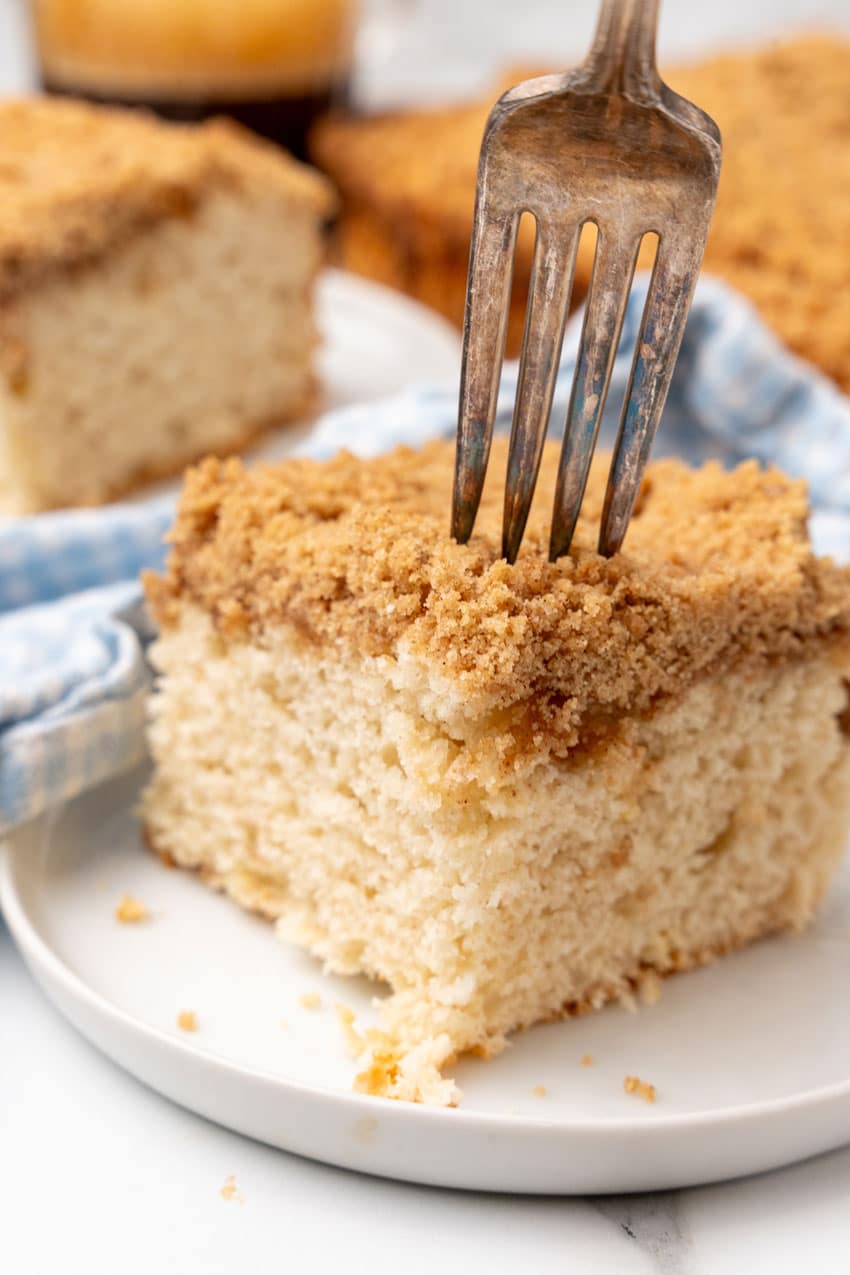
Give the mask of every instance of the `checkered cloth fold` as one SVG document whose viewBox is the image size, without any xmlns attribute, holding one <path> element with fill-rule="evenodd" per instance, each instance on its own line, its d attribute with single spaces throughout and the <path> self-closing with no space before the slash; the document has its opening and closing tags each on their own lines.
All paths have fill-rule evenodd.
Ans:
<svg viewBox="0 0 850 1275">
<path fill-rule="evenodd" d="M 171 498 L 145 502 L 0 521 L 0 831 L 6 830 L 136 763 L 144 754 L 144 701 L 150 681 L 144 649 L 151 636 L 137 581 L 141 568 L 160 566 L 164 558 L 163 536 L 174 514 Z M 812 531 L 818 550 L 850 560 L 850 402 L 830 381 L 786 352 L 742 298 L 708 277 L 699 285 L 654 454 L 675 454 L 696 465 L 713 456 L 730 465 L 750 455 L 808 480 L 813 507 Z M 416 445 L 431 437 L 453 435 L 456 417 L 456 387 L 413 386 L 396 397 L 331 413 L 319 421 L 296 453 L 323 458 L 344 447 L 367 456 L 401 443 Z M 603 442 L 612 438 L 617 407 L 626 386 L 647 280 L 637 280 L 630 302 L 603 429 Z M 564 418 L 581 322 L 580 315 L 568 324 L 553 420 Z M 500 397 L 499 428 L 509 425 L 517 368 L 507 366 Z"/>
</svg>

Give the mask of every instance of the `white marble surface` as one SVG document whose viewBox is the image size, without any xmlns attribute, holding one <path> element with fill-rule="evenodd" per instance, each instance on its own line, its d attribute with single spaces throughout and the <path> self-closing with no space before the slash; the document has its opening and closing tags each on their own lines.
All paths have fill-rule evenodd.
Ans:
<svg viewBox="0 0 850 1275">
<path fill-rule="evenodd" d="M 586 1273 L 689 1275 L 844 1274 L 850 1269 L 850 1149 L 765 1177 L 717 1187 L 658 1195 L 585 1200 L 508 1198 L 444 1192 L 362 1178 L 272 1151 L 194 1117 L 153 1094 L 97 1054 L 49 1006 L 28 976 L 0 920 L 0 1269 L 12 1275 L 92 1275 L 119 1270 L 124 1275 L 226 1275 L 237 1271 L 380 1272 L 467 1272 L 487 1265 L 488 1272 Z M 374 94 L 377 99 L 420 92 L 433 95 L 482 80 L 488 65 L 514 57 L 551 57 L 557 47 L 568 61 L 581 49 L 596 6 L 582 0 L 424 0 Z M 661 34 L 662 51 L 674 56 L 796 25 L 850 24 L 850 0 L 760 0 L 746 4 L 717 0 L 710 6 L 667 0 Z M 30 82 L 18 0 L 0 0 L 0 92 L 18 91 Z M 218 1192 L 228 1174 L 234 1174 L 243 1202 L 225 1201 Z"/>
</svg>

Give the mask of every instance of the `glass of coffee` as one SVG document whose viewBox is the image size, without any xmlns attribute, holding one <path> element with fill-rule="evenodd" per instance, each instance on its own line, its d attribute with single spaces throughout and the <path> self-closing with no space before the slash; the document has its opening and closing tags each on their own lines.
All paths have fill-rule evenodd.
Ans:
<svg viewBox="0 0 850 1275">
<path fill-rule="evenodd" d="M 194 121 L 212 114 L 227 114 L 303 156 L 307 132 L 314 119 L 333 105 L 345 105 L 349 89 L 361 5 L 355 0 L 31 0 L 38 57 L 44 89 L 104 103 L 146 106 L 173 120 Z"/>
</svg>

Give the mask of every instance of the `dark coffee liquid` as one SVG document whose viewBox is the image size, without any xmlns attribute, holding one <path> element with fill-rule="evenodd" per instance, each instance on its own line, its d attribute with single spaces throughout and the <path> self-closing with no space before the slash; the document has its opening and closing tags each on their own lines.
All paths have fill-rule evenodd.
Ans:
<svg viewBox="0 0 850 1275">
<path fill-rule="evenodd" d="M 198 122 L 214 115 L 228 115 L 253 131 L 283 146 L 300 158 L 305 158 L 308 133 L 315 120 L 331 108 L 346 104 L 349 84 L 341 83 L 308 94 L 235 100 L 224 97 L 187 100 L 154 97 L 127 99 L 115 94 L 94 92 L 87 88 L 78 89 L 67 83 L 58 84 L 46 77 L 43 86 L 48 93 L 78 97 L 96 104 L 144 107 L 169 120 L 183 122 Z"/>
</svg>

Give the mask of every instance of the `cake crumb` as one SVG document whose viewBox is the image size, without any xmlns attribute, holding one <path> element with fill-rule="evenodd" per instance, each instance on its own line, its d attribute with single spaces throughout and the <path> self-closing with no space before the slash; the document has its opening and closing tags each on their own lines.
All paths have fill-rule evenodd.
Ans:
<svg viewBox="0 0 850 1275">
<path fill-rule="evenodd" d="M 234 1174 L 228 1174 L 221 1188 L 219 1193 L 222 1198 L 227 1201 L 236 1201 L 240 1203 L 244 1203 L 244 1198 L 236 1183 Z"/>
<path fill-rule="evenodd" d="M 197 1016 L 194 1011 L 184 1009 L 179 1012 L 177 1016 L 177 1024 L 180 1029 L 187 1032 L 196 1032 L 199 1026 Z"/>
<path fill-rule="evenodd" d="M 444 1033 L 407 1050 L 398 1040 L 377 1028 L 368 1028 L 364 1034 L 364 1056 L 365 1068 L 355 1077 L 353 1085 L 356 1092 L 398 1100 L 423 1103 L 447 1107 L 456 1107 L 461 1094 L 454 1082 L 442 1077 L 442 1069 L 454 1061 L 450 1038 Z"/>
<path fill-rule="evenodd" d="M 302 994 L 299 998 L 299 1003 L 302 1008 L 312 1010 L 321 1008 L 322 1003 L 321 998 L 318 993 L 312 992 Z"/>
<path fill-rule="evenodd" d="M 651 969 L 642 973 L 638 981 L 638 993 L 641 1003 L 646 1006 L 654 1005 L 660 1000 L 662 992 L 662 985 L 661 980 L 656 972 Z"/>
<path fill-rule="evenodd" d="M 536 1098 L 542 1098 L 546 1096 L 547 1092 L 546 1088 L 542 1085 L 537 1085 L 532 1091 L 532 1095 Z"/>
<path fill-rule="evenodd" d="M 343 1004 L 336 1004 L 336 1011 L 337 1017 L 344 1035 L 347 1050 L 351 1057 L 358 1058 L 363 1054 L 366 1043 L 363 1037 L 354 1027 L 355 1013 L 351 1008 Z"/>
<path fill-rule="evenodd" d="M 397 1050 L 382 1051 L 373 1050 L 368 1066 L 355 1076 L 353 1087 L 355 1091 L 373 1096 L 392 1097 L 399 1078 L 401 1052 Z"/>
<path fill-rule="evenodd" d="M 635 995 L 632 987 L 621 989 L 617 995 L 617 1001 L 621 1008 L 630 1013 L 636 1013 L 638 1008 L 638 1001 Z"/>
<path fill-rule="evenodd" d="M 653 1084 L 641 1080 L 636 1076 L 626 1076 L 624 1080 L 624 1089 L 627 1094 L 635 1094 L 648 1103 L 654 1103 L 656 1099 L 656 1089 Z"/>
<path fill-rule="evenodd" d="M 123 924 L 135 924 L 149 920 L 150 915 L 144 904 L 139 900 L 129 895 L 124 895 L 117 906 L 115 912 L 116 919 Z"/>
<path fill-rule="evenodd" d="M 588 1067 L 592 1065 L 594 1061 L 593 1055 L 585 1053 L 580 1060 L 583 1067 Z"/>
</svg>

